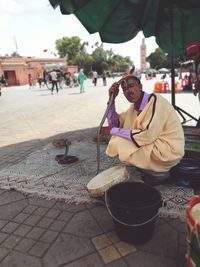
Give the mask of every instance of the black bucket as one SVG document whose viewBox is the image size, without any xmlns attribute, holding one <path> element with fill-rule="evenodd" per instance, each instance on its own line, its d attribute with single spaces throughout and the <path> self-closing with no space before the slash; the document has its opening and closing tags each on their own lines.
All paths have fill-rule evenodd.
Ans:
<svg viewBox="0 0 200 267">
<path fill-rule="evenodd" d="M 155 226 L 155 222 L 158 215 L 159 208 L 161 207 L 163 202 L 160 192 L 155 188 L 146 184 L 138 182 L 125 182 L 123 183 L 117 184 L 108 189 L 105 193 L 105 200 L 108 211 L 112 217 L 114 222 L 116 232 L 120 239 L 126 242 L 136 244 L 140 244 L 150 240 L 153 234 Z"/>
</svg>

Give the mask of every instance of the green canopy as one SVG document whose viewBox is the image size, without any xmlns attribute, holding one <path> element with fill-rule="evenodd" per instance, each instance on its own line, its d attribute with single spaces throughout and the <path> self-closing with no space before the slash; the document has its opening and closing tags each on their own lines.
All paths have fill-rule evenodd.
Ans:
<svg viewBox="0 0 200 267">
<path fill-rule="evenodd" d="M 194 40 L 200 40 L 200 0 L 49 0 L 52 6 L 55 8 L 60 5 L 61 14 L 74 14 L 91 34 L 97 32 L 99 33 L 102 42 L 113 43 L 122 43 L 133 39 L 139 31 L 142 31 L 145 37 L 155 36 L 157 44 L 167 53 L 171 52 L 172 34 L 173 36 L 173 52 L 175 56 L 177 56 L 184 53 L 187 43 Z"/>
</svg>

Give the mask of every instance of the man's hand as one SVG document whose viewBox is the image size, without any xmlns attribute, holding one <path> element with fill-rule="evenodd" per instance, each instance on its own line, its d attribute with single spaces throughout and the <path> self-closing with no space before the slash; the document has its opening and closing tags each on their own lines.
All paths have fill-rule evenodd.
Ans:
<svg viewBox="0 0 200 267">
<path fill-rule="evenodd" d="M 126 139 L 130 141 L 132 141 L 131 136 L 131 130 L 122 128 L 114 127 L 110 130 L 110 134 L 112 135 L 121 137 Z"/>
<path fill-rule="evenodd" d="M 110 98 L 112 94 L 115 100 L 115 98 L 116 98 L 119 92 L 119 84 L 117 83 L 113 83 L 111 87 L 109 89 L 109 96 Z"/>
</svg>

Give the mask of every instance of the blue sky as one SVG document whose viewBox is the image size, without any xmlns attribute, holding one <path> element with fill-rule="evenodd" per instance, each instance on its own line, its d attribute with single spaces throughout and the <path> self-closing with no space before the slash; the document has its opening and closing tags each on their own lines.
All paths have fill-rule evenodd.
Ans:
<svg viewBox="0 0 200 267">
<path fill-rule="evenodd" d="M 78 21 L 74 15 L 61 15 L 59 8 L 55 10 L 51 7 L 48 0 L 0 0 L 0 30 L 1 34 L 0 43 L 0 55 L 10 54 L 16 50 L 16 45 L 17 45 L 19 54 L 23 56 L 48 57 L 54 57 L 52 53 L 56 53 L 55 46 L 55 40 L 66 36 L 70 37 L 75 36 L 79 36 L 82 41 L 88 41 L 90 46 L 97 42 L 101 42 L 98 34 L 89 34 L 79 21 Z M 129 56 L 135 63 L 136 67 L 140 68 L 140 47 L 143 36 L 140 32 L 133 40 L 122 44 L 108 44 L 104 43 L 104 49 L 113 49 L 114 53 L 124 56 Z M 153 37 L 146 39 L 147 51 L 147 55 L 154 51 L 157 46 Z M 48 49 L 47 53 L 42 52 L 44 49 Z M 91 52 L 90 47 L 87 52 Z"/>
</svg>

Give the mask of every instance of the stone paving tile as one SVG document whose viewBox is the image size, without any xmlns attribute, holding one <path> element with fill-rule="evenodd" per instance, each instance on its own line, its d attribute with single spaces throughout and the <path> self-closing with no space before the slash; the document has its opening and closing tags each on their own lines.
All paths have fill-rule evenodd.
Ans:
<svg viewBox="0 0 200 267">
<path fill-rule="evenodd" d="M 154 232 L 152 239 L 141 245 L 137 245 L 137 248 L 140 250 L 158 254 L 159 255 L 172 258 L 176 258 L 177 253 L 178 241 L 178 234 L 174 229 L 174 228 L 167 224 L 165 224 L 157 227 Z"/>
<path fill-rule="evenodd" d="M 10 234 L 0 232 L 0 245 L 9 235 Z"/>
<path fill-rule="evenodd" d="M 93 238 L 92 237 L 92 241 L 97 251 L 98 250 L 104 248 L 112 244 L 112 243 L 108 237 L 104 234 L 97 236 Z"/>
<path fill-rule="evenodd" d="M 7 191 L 8 190 L 2 189 L 0 189 L 0 195 Z"/>
<path fill-rule="evenodd" d="M 37 224 L 38 227 L 41 227 L 47 229 L 54 220 L 55 219 L 43 217 Z"/>
<path fill-rule="evenodd" d="M 113 243 L 119 242 L 120 240 L 115 231 L 111 231 L 111 232 L 106 233 L 106 235 L 112 242 Z"/>
<path fill-rule="evenodd" d="M 157 226 L 163 224 L 167 223 L 166 222 L 166 220 L 165 219 L 161 217 L 157 217 L 157 219 L 155 221 L 155 225 Z"/>
<path fill-rule="evenodd" d="M 31 214 L 38 208 L 37 206 L 29 205 L 23 210 L 24 213 Z"/>
<path fill-rule="evenodd" d="M 174 259 L 163 258 L 162 256 L 152 254 L 145 252 L 138 251 L 125 257 L 129 267 L 147 267 L 151 266 L 160 267 L 176 267 L 176 260 Z"/>
<path fill-rule="evenodd" d="M 10 222 L 4 226 L 1 230 L 3 232 L 7 233 L 11 233 L 15 231 L 15 230 L 19 225 L 19 224 L 14 222 Z"/>
<path fill-rule="evenodd" d="M 99 207 L 95 207 L 91 209 L 90 210 L 90 211 L 96 219 L 97 220 L 99 224 L 105 232 L 107 232 L 112 231 L 114 227 L 112 218 L 111 217 L 108 213 L 107 209 L 105 207 L 101 206 Z"/>
<path fill-rule="evenodd" d="M 89 255 L 78 260 L 68 264 L 62 266 L 65 267 L 103 267 L 105 266 L 100 257 L 97 253 L 92 253 L 94 254 Z"/>
<path fill-rule="evenodd" d="M 55 240 L 58 235 L 58 232 L 53 231 L 49 230 L 48 230 L 40 237 L 40 241 L 45 241 L 43 242 L 51 243 Z"/>
<path fill-rule="evenodd" d="M 90 255 L 89 255 L 78 260 L 74 261 L 71 263 L 64 265 L 61 266 L 63 267 L 101 267 L 105 266 L 102 259 L 101 258 L 98 254 L 99 253 L 94 253 Z M 125 261 L 121 258 L 121 259 L 113 261 L 113 262 L 106 264 L 106 267 L 128 267 L 128 266 Z M 138 266 L 133 266 L 136 267 Z"/>
<path fill-rule="evenodd" d="M 29 250 L 29 254 L 37 257 L 42 257 L 46 252 L 49 247 L 49 244 L 39 241 L 35 243 L 33 247 Z"/>
<path fill-rule="evenodd" d="M 1 207 L 0 219 L 6 220 L 10 220 L 14 218 L 18 214 L 27 206 L 27 200 L 19 200 L 19 201 L 8 203 L 10 204 L 6 204 L 6 208 L 3 208 Z"/>
<path fill-rule="evenodd" d="M 14 219 L 13 217 L 13 221 L 19 223 L 23 223 L 30 215 L 25 213 L 22 213 L 18 214 Z"/>
<path fill-rule="evenodd" d="M 45 230 L 44 228 L 36 227 L 38 226 L 34 227 L 33 227 L 31 231 L 28 233 L 26 237 L 37 240 L 40 238 L 45 231 Z"/>
<path fill-rule="evenodd" d="M 120 258 L 121 258 L 121 256 L 117 250 L 112 244 L 111 246 L 109 246 L 100 250 L 98 250 L 98 252 L 102 259 L 105 264 L 107 264 L 116 260 Z"/>
<path fill-rule="evenodd" d="M 44 199 L 34 196 L 35 197 L 30 197 L 28 198 L 30 206 L 31 205 L 35 205 L 41 207 L 51 208 L 56 202 L 56 200 L 48 200 Z"/>
<path fill-rule="evenodd" d="M 13 251 L 8 255 L 8 256 L 4 258 L 4 259 L 1 263 L 1 267 L 36 267 L 42 267 L 42 263 L 41 263 L 40 259 L 36 258 L 32 256 L 26 255 L 19 252 Z"/>
<path fill-rule="evenodd" d="M 184 246 L 188 245 L 187 244 L 187 234 L 183 233 L 179 233 L 178 238 L 178 244 Z"/>
<path fill-rule="evenodd" d="M 65 226 L 66 226 L 67 222 L 63 221 L 56 219 L 58 220 L 56 220 L 50 225 L 49 230 L 51 230 L 58 231 L 58 232 L 62 231 Z"/>
<path fill-rule="evenodd" d="M 61 212 L 60 210 L 54 209 L 50 209 L 45 216 L 45 217 L 54 218 L 54 219 L 58 217 Z"/>
<path fill-rule="evenodd" d="M 178 258 L 177 256 L 178 260 L 178 267 L 188 267 L 186 257 L 187 251 L 187 247 L 185 246 L 179 246 L 178 249 Z"/>
<path fill-rule="evenodd" d="M 79 258 L 85 257 L 86 256 L 94 252 L 94 248 L 92 244 L 89 240 L 67 234 L 62 234 L 58 236 L 58 237 L 52 245 L 45 255 L 43 259 L 44 263 L 44 267 L 54 267 L 66 264 L 71 262 Z"/>
<path fill-rule="evenodd" d="M 9 221 L 1 220 L 0 221 L 0 229 L 2 229 L 8 222 Z"/>
<path fill-rule="evenodd" d="M 75 214 L 64 229 L 63 232 L 67 232 L 70 233 L 77 235 L 81 237 L 85 237 L 89 238 L 97 235 L 103 232 L 95 220 L 87 210 L 86 211 L 82 211 Z"/>
<path fill-rule="evenodd" d="M 121 241 L 114 244 L 115 248 L 116 247 L 119 252 L 121 256 L 126 256 L 137 251 L 137 249 L 134 245 L 126 243 L 126 242 Z"/>
<path fill-rule="evenodd" d="M 24 224 L 31 225 L 29 226 L 34 226 L 41 220 L 41 216 L 35 215 L 30 215 L 24 222 Z"/>
<path fill-rule="evenodd" d="M 86 207 L 89 209 L 96 207 L 97 207 L 101 206 L 97 203 L 92 203 L 94 204 L 86 204 Z"/>
<path fill-rule="evenodd" d="M 174 227 L 177 231 L 184 233 L 186 233 L 186 223 L 183 222 L 178 219 L 172 219 L 167 222 Z"/>
<path fill-rule="evenodd" d="M 45 215 L 48 211 L 48 208 L 40 207 L 36 209 L 33 213 L 35 215 L 41 216 Z"/>
<path fill-rule="evenodd" d="M 15 248 L 15 250 L 25 253 L 29 251 L 33 246 L 36 242 L 36 241 L 31 239 L 25 238 L 23 238 L 17 245 Z"/>
<path fill-rule="evenodd" d="M 21 239 L 21 237 L 13 235 L 9 236 L 1 245 L 2 247 L 10 249 L 13 249 Z"/>
<path fill-rule="evenodd" d="M 0 205 L 4 205 L 12 202 L 17 202 L 17 201 L 26 199 L 26 197 L 22 194 L 18 192 L 13 190 L 14 191 L 6 191 L 2 194 L 0 194 Z"/>
<path fill-rule="evenodd" d="M 53 208 L 58 209 L 65 211 L 68 211 L 76 213 L 76 212 L 81 211 L 86 209 L 86 205 L 82 205 L 68 204 L 64 201 L 62 200 L 58 201 L 57 201 Z"/>
<path fill-rule="evenodd" d="M 128 265 L 123 258 L 121 258 L 119 259 L 114 261 L 108 264 L 106 264 L 106 267 L 128 267 Z M 133 266 L 136 267 L 138 266 Z"/>
<path fill-rule="evenodd" d="M 7 257 L 7 254 L 11 251 L 8 249 L 0 247 L 0 262 L 6 255 Z M 0 264 L 0 266 L 1 266 L 1 265 Z"/>
<path fill-rule="evenodd" d="M 26 235 L 32 228 L 31 226 L 25 225 L 21 224 L 23 225 L 20 225 L 14 233 L 16 235 L 22 236 L 22 237 Z"/>
<path fill-rule="evenodd" d="M 126 256 L 136 251 L 137 250 L 135 246 L 119 240 L 114 231 L 109 233 L 96 236 L 97 237 L 92 238 L 92 241 L 96 249 L 101 256 L 105 264 L 109 263 L 116 260 L 116 256 L 118 260 L 118 258 Z M 120 257 L 117 256 L 119 253 Z M 115 252 L 117 251 L 118 253 Z"/>
<path fill-rule="evenodd" d="M 74 214 L 66 211 L 62 211 L 58 217 L 57 216 L 57 220 L 61 220 L 65 221 L 65 222 L 70 220 L 73 215 Z"/>
</svg>

